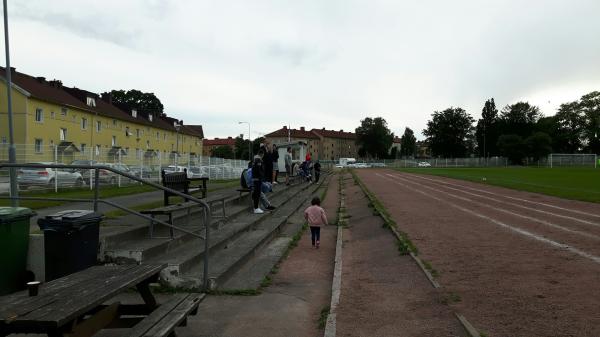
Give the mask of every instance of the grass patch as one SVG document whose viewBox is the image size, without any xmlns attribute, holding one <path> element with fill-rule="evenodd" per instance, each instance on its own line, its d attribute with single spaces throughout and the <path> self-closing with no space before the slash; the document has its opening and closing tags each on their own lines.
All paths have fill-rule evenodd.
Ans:
<svg viewBox="0 0 600 337">
<path fill-rule="evenodd" d="M 326 306 L 321 310 L 318 322 L 318 326 L 321 330 L 325 328 L 327 321 L 328 315 L 330 310 L 330 306 Z"/>
<path fill-rule="evenodd" d="M 435 269 L 432 266 L 430 262 L 423 260 L 422 261 L 422 262 L 426 270 L 435 278 L 439 276 L 439 272 Z"/>
<path fill-rule="evenodd" d="M 440 303 L 446 305 L 448 305 L 460 302 L 462 301 L 461 297 L 457 293 L 451 292 L 444 295 L 440 298 Z"/>
<path fill-rule="evenodd" d="M 401 240 L 397 240 L 397 247 L 400 254 L 401 255 L 409 255 L 411 250 L 407 243 Z"/>
<path fill-rule="evenodd" d="M 547 168 L 525 167 L 510 167 L 506 168 L 417 168 L 398 169 L 399 171 L 440 176 L 470 181 L 513 189 L 549 195 L 569 199 L 600 203 L 600 169 L 586 168 Z"/>
</svg>

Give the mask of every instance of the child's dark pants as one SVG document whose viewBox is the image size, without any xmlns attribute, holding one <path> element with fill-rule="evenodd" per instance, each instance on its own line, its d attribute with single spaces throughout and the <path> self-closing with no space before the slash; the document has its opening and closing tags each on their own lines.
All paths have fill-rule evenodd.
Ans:
<svg viewBox="0 0 600 337">
<path fill-rule="evenodd" d="M 310 226 L 311 234 L 311 241 L 313 246 L 315 246 L 315 243 L 316 241 L 320 241 L 320 230 L 321 228 L 317 226 Z"/>
</svg>

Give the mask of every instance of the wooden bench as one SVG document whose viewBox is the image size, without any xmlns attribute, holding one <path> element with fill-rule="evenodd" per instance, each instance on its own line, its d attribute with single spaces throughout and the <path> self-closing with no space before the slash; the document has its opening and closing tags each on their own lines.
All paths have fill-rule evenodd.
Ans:
<svg viewBox="0 0 600 337">
<path fill-rule="evenodd" d="M 162 304 L 129 330 L 125 332 L 122 336 L 133 337 L 166 337 L 175 336 L 175 328 L 181 326 L 186 326 L 187 322 L 187 315 L 197 315 L 198 306 L 206 294 L 192 293 L 190 294 L 176 294 L 168 301 Z"/>
<path fill-rule="evenodd" d="M 202 193 L 202 198 L 206 198 L 207 194 L 207 182 L 209 178 L 193 178 L 191 179 L 187 177 L 187 171 L 185 168 L 183 172 L 179 172 L 167 173 L 163 170 L 161 172 L 161 181 L 163 186 L 183 193 L 188 194 L 198 192 Z M 169 197 L 176 195 L 172 193 L 164 190 L 164 206 L 169 206 Z M 194 182 L 201 182 L 201 184 L 197 186 L 190 185 Z"/>
</svg>

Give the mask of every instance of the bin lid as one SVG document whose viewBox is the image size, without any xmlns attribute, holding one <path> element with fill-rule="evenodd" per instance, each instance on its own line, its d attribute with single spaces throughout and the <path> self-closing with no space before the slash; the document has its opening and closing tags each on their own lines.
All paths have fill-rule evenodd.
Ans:
<svg viewBox="0 0 600 337">
<path fill-rule="evenodd" d="M 43 218 L 38 219 L 38 223 L 42 230 L 49 229 L 55 229 L 60 228 L 64 230 L 71 227 L 78 227 L 92 223 L 101 221 L 103 216 L 102 214 L 89 210 L 67 210 L 48 215 Z"/>
<path fill-rule="evenodd" d="M 0 207 L 0 223 L 5 223 L 13 221 L 15 219 L 25 217 L 32 217 L 35 213 L 31 209 L 23 207 Z"/>
</svg>

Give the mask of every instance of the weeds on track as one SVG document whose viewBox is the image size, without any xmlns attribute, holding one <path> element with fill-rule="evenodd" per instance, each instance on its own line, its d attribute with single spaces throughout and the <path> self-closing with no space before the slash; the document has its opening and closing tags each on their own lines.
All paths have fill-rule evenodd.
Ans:
<svg viewBox="0 0 600 337">
<path fill-rule="evenodd" d="M 443 295 L 439 300 L 440 303 L 444 305 L 448 305 L 460 302 L 462 301 L 461 296 L 453 292 L 450 292 L 450 293 Z"/>
<path fill-rule="evenodd" d="M 326 325 L 327 320 L 330 309 L 330 306 L 326 306 L 321 310 L 318 322 L 318 325 L 319 329 L 324 329 Z"/>
</svg>

